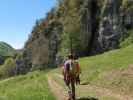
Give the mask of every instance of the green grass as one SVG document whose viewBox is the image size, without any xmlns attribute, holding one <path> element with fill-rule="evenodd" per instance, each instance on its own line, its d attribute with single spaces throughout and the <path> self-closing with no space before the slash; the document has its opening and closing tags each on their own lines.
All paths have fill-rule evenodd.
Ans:
<svg viewBox="0 0 133 100">
<path fill-rule="evenodd" d="M 87 84 L 91 84 L 101 86 L 107 88 L 109 88 L 113 90 L 118 92 L 119 93 L 129 94 L 129 95 L 133 94 L 133 88 L 132 83 L 133 85 L 133 79 L 130 77 L 133 77 L 133 69 L 128 66 L 131 65 L 133 66 L 133 45 L 128 46 L 128 47 L 104 53 L 104 54 L 91 57 L 81 58 L 80 60 L 80 64 L 82 69 L 82 73 L 81 77 L 82 83 Z"/>
<path fill-rule="evenodd" d="M 125 48 L 120 49 L 111 51 L 100 55 L 89 57 L 87 57 L 79 59 L 80 64 L 82 69 L 81 82 L 82 83 L 96 85 L 107 88 L 114 90 L 112 91 L 117 91 L 118 93 L 121 91 L 125 93 L 126 94 L 133 94 L 133 79 L 129 76 L 131 76 L 133 72 L 128 66 L 131 64 L 133 64 L 133 45 L 132 45 Z M 47 80 L 46 76 L 47 72 L 43 72 L 37 71 L 36 72 L 32 72 L 26 75 L 17 76 L 15 77 L 0 81 L 0 100 L 55 100 L 48 86 Z M 86 94 L 80 93 L 81 97 L 89 96 L 98 98 L 97 97 L 94 91 L 90 92 L 89 92 Z M 60 79 L 55 76 L 52 77 L 64 87 L 64 85 L 63 80 Z M 112 98 L 114 97 L 107 97 L 103 95 L 104 96 L 100 97 L 100 100 L 116 100 Z M 57 69 L 49 72 L 54 75 L 53 73 L 57 74 L 60 73 L 61 75 L 61 70 Z"/>
<path fill-rule="evenodd" d="M 115 50 L 111 51 L 98 55 L 90 57 L 80 58 L 79 60 L 81 67 L 82 71 L 81 78 L 81 83 L 84 84 L 90 84 L 98 86 L 105 88 L 107 88 L 119 94 L 123 93 L 125 95 L 133 95 L 133 75 L 133 69 L 132 71 L 133 66 L 133 45 L 128 46 L 128 47 Z M 51 72 L 52 73 L 60 73 L 61 75 L 61 70 L 57 69 Z M 104 99 L 109 97 L 104 97 L 101 100 L 107 99 Z M 131 69 L 129 66 L 129 65 L 132 65 Z M 58 82 L 61 84 L 62 84 L 60 81 Z M 59 80 L 55 78 L 57 81 Z M 113 98 L 112 100 L 114 100 Z M 82 93 L 81 94 L 82 96 Z"/>
<path fill-rule="evenodd" d="M 87 92 L 82 93 L 78 86 L 77 84 L 76 89 L 76 94 L 78 94 L 79 95 L 80 93 L 80 97 L 77 98 L 86 98 L 91 100 L 92 97 L 92 99 L 93 100 L 93 98 L 97 98 L 99 100 L 119 100 L 114 97 L 103 95 L 98 96 L 96 92 L 97 91 L 90 91 L 90 90 Z M 56 74 L 54 73 L 58 70 L 55 71 L 55 69 L 53 73 L 53 71 L 51 72 L 50 73 L 50 74 L 57 83 L 61 85 L 64 89 L 64 91 L 68 91 L 68 89 L 65 84 L 61 77 L 60 77 Z"/>
<path fill-rule="evenodd" d="M 20 76 L 15 77 L 1 81 L 0 82 L 0 100 L 55 100 L 55 99 L 52 95 L 52 94 L 49 89 L 46 76 L 45 72 L 41 72 L 38 71 L 34 72 L 33 72 L 26 75 Z"/>
<path fill-rule="evenodd" d="M 130 46 L 125 48 L 112 51 L 104 53 L 104 54 L 91 57 L 81 58 L 80 60 L 80 64 L 82 68 L 82 81 L 90 83 L 91 82 L 95 82 L 95 80 L 98 80 L 100 74 L 111 70 L 116 69 L 116 70 L 120 68 L 124 68 L 128 67 L 129 64 L 133 64 L 133 45 Z"/>
</svg>

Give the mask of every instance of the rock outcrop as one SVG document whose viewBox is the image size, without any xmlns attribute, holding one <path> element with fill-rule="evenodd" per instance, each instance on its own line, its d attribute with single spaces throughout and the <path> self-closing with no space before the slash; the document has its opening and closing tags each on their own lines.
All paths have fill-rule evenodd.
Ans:
<svg viewBox="0 0 133 100">
<path fill-rule="evenodd" d="M 24 60 L 26 61 L 23 61 L 27 64 L 24 65 L 31 66 L 31 70 L 42 69 L 49 66 L 53 66 L 57 65 L 55 63 L 56 55 L 58 51 L 58 47 L 60 43 L 60 37 L 59 33 L 61 33 L 62 29 L 62 25 L 58 22 L 55 20 L 54 19 L 55 16 L 52 11 L 51 14 L 50 12 L 46 18 L 41 20 L 37 22 L 33 30 L 31 35 L 30 35 L 28 40 L 26 44 L 25 43 L 25 48 L 23 56 L 24 56 Z M 28 61 L 30 63 L 27 63 Z"/>
<path fill-rule="evenodd" d="M 120 12 L 121 0 L 106 0 L 105 3 L 104 7 L 102 8 L 102 12 L 101 14 L 102 18 L 100 22 L 99 29 L 99 35 L 98 39 L 100 46 L 103 52 L 104 51 L 113 49 L 118 48 L 118 43 L 120 36 L 120 34 L 122 34 L 120 30 L 120 24 L 121 26 L 120 19 Z"/>
<path fill-rule="evenodd" d="M 85 32 L 87 37 L 88 37 L 87 41 L 88 43 L 89 53 L 92 54 L 102 53 L 102 52 L 118 48 L 119 46 L 119 41 L 121 37 L 125 34 L 126 34 L 126 31 L 133 28 L 133 12 L 132 8 L 133 4 L 133 1 L 129 0 L 102 0 L 103 3 L 102 6 L 97 5 L 102 1 L 96 0 L 88 0 L 88 2 L 84 8 L 86 8 L 86 10 L 84 10 L 84 12 L 82 16 L 83 18 L 82 22 L 83 26 L 83 32 Z M 124 6 L 123 1 L 125 4 L 125 2 L 131 6 L 127 6 L 127 8 L 122 7 Z"/>
</svg>

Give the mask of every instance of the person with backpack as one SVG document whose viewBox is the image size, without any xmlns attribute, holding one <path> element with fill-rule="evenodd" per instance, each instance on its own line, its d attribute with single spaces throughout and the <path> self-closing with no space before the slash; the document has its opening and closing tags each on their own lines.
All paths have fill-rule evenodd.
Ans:
<svg viewBox="0 0 133 100">
<path fill-rule="evenodd" d="M 75 60 L 73 55 L 71 53 L 70 55 L 69 53 L 68 58 L 64 63 L 63 67 L 63 71 L 64 81 L 69 90 L 68 92 L 69 96 L 69 100 L 73 99 L 74 100 L 75 100 L 75 83 L 79 83 L 80 79 L 79 78 L 80 70 L 79 66 L 80 67 L 78 62 Z"/>
</svg>

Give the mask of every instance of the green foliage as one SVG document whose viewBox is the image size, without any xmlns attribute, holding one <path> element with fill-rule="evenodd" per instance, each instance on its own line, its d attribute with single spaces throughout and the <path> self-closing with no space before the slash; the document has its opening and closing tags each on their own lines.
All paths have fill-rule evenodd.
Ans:
<svg viewBox="0 0 133 100">
<path fill-rule="evenodd" d="M 53 96 L 49 89 L 47 81 L 45 72 L 35 71 L 37 72 L 33 72 L 26 75 L 14 77 L 9 79 L 4 80 L 0 82 L 0 100 L 56 100 Z"/>
<path fill-rule="evenodd" d="M 84 49 L 84 47 L 82 43 L 82 41 L 83 41 L 81 37 L 82 37 L 81 28 L 80 10 L 79 6 L 80 7 L 81 6 L 80 2 L 82 1 L 80 0 L 65 0 L 61 2 L 62 4 L 60 6 L 60 11 L 63 12 L 62 22 L 63 24 L 63 30 L 64 28 L 62 36 L 61 48 L 60 46 L 61 50 L 60 51 L 62 55 L 65 55 L 69 53 L 71 49 L 71 39 L 72 41 L 73 51 L 78 54 L 79 53 L 83 51 L 82 49 Z"/>
<path fill-rule="evenodd" d="M 133 30 L 129 31 L 128 31 L 124 37 L 123 35 L 123 40 L 122 42 L 121 40 L 120 47 L 124 48 L 122 47 L 126 47 L 132 44 L 133 44 Z"/>
<path fill-rule="evenodd" d="M 6 60 L 4 64 L 0 66 L 0 76 L 1 78 L 5 78 L 10 77 L 14 75 L 14 70 L 16 66 L 16 64 L 13 58 L 10 58 L 6 59 Z"/>
<path fill-rule="evenodd" d="M 99 6 L 103 6 L 105 2 L 105 0 L 99 0 L 98 3 Z"/>
<path fill-rule="evenodd" d="M 131 0 L 123 0 L 122 3 L 122 7 L 126 10 L 128 11 L 131 10 L 133 11 L 133 1 Z"/>
</svg>

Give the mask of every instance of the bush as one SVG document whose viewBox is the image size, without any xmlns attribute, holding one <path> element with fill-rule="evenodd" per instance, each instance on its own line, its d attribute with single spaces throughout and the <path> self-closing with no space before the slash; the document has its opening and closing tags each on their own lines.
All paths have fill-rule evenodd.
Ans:
<svg viewBox="0 0 133 100">
<path fill-rule="evenodd" d="M 8 58 L 2 66 L 1 64 L 0 71 L 0 78 L 5 78 L 13 76 L 15 74 L 15 70 L 16 64 L 14 59 L 12 58 Z"/>
</svg>

